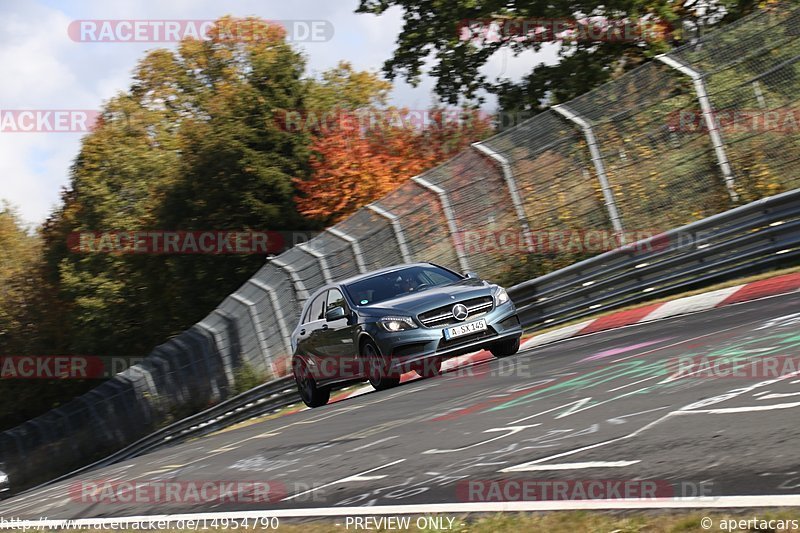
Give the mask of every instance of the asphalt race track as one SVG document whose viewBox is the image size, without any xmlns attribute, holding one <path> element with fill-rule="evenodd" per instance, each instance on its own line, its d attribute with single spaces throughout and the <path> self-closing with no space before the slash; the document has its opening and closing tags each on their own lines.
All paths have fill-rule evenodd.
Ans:
<svg viewBox="0 0 800 533">
<path fill-rule="evenodd" d="M 568 340 L 529 350 L 505 360 L 493 360 L 427 380 L 417 380 L 388 391 L 372 393 L 178 445 L 0 502 L 0 516 L 27 519 L 83 518 L 224 511 L 484 501 L 504 493 L 487 490 L 487 480 L 504 480 L 502 487 L 520 486 L 508 483 L 563 480 L 573 484 L 593 480 L 652 481 L 658 496 L 800 495 L 800 372 L 790 366 L 800 358 L 800 292 Z M 257 481 L 270 483 L 272 503 L 185 501 L 177 502 L 152 501 L 143 496 L 124 503 L 95 498 L 84 489 L 107 482 L 136 481 L 143 484 L 164 481 Z M 694 367 L 677 374 L 671 370 L 679 357 L 702 361 L 723 356 L 741 361 L 778 361 L 778 367 L 755 366 L 734 376 L 708 375 Z"/>
</svg>

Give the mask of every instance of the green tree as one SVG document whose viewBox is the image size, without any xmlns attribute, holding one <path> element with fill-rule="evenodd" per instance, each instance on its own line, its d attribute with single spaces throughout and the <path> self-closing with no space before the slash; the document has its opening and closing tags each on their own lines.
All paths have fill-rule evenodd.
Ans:
<svg viewBox="0 0 800 533">
<path fill-rule="evenodd" d="M 385 106 L 392 84 L 373 72 L 354 70 L 352 64 L 342 60 L 337 66 L 324 72 L 318 77 L 308 79 L 308 91 L 306 101 L 306 108 L 311 111 L 328 111 L 340 109 L 353 111 L 359 109 Z"/>
<path fill-rule="evenodd" d="M 220 33 L 209 40 L 185 40 L 176 51 L 157 50 L 148 54 L 138 65 L 131 88 L 108 102 L 94 131 L 86 137 L 73 166 L 70 187 L 63 193 L 63 204 L 45 225 L 45 261 L 48 278 L 57 284 L 64 307 L 62 344 L 67 350 L 106 355 L 144 355 L 157 343 L 198 321 L 264 263 L 263 255 L 179 256 L 74 252 L 67 244 L 80 232 L 123 230 L 273 230 L 303 228 L 307 224 L 294 207 L 292 178 L 307 173 L 309 137 L 302 132 L 287 132 L 273 119 L 279 110 L 303 108 L 307 87 L 303 77 L 305 64 L 301 55 L 286 42 L 284 29 L 255 19 L 246 19 L 255 39 L 232 39 Z M 229 17 L 217 21 L 218 27 L 239 22 Z"/>
<path fill-rule="evenodd" d="M 0 356 L 15 354 L 28 353 L 36 335 L 33 329 L 37 326 L 35 319 L 37 272 L 41 251 L 40 237 L 28 232 L 22 223 L 16 210 L 4 201 L 0 205 L 0 249 L 4 251 L 0 256 Z"/>
<path fill-rule="evenodd" d="M 461 99 L 481 101 L 483 91 L 497 95 L 502 112 L 540 109 L 545 105 L 563 102 L 577 96 L 681 42 L 707 27 L 732 21 L 751 11 L 757 3 L 753 0 L 710 0 L 695 2 L 673 2 L 669 0 L 615 0 L 602 4 L 588 0 L 492 0 L 481 2 L 469 0 L 361 0 L 357 13 L 381 14 L 396 6 L 404 10 L 404 24 L 393 55 L 384 63 L 384 72 L 389 79 L 401 76 L 411 83 L 418 83 L 425 64 L 433 56 L 430 74 L 436 81 L 436 93 L 445 102 L 456 105 Z M 529 50 L 539 51 L 544 39 L 516 39 L 510 30 L 498 32 L 490 39 L 478 40 L 465 37 L 466 21 L 496 21 L 503 22 L 542 19 L 574 20 L 579 14 L 632 22 L 648 20 L 655 31 L 644 39 L 592 41 L 587 40 L 563 41 L 559 49 L 559 62 L 555 65 L 537 64 L 519 82 L 503 79 L 490 80 L 480 70 L 495 52 L 505 48 L 516 54 Z"/>
</svg>

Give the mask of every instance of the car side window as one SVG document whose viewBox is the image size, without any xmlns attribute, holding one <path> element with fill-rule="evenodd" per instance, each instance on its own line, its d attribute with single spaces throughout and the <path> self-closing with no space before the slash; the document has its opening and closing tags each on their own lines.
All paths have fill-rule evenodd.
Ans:
<svg viewBox="0 0 800 533">
<path fill-rule="evenodd" d="M 327 299 L 326 312 L 336 307 L 343 307 L 346 311 L 347 306 L 344 297 L 339 289 L 332 289 L 328 291 Z"/>
<path fill-rule="evenodd" d="M 324 319 L 326 298 L 328 291 L 326 291 L 317 296 L 310 305 L 306 316 L 303 323 L 306 323 Z"/>
</svg>

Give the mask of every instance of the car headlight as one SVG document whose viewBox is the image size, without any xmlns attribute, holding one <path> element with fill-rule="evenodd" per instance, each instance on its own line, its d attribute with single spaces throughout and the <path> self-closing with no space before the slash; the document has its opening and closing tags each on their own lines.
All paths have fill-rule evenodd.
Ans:
<svg viewBox="0 0 800 533">
<path fill-rule="evenodd" d="M 497 305 L 501 305 L 509 301 L 510 299 L 505 289 L 499 286 L 495 296 Z"/>
<path fill-rule="evenodd" d="M 391 332 L 403 331 L 404 330 L 413 329 L 417 327 L 416 325 L 410 317 L 398 316 L 393 316 L 391 317 L 384 317 L 378 320 L 378 324 L 385 330 Z"/>
</svg>

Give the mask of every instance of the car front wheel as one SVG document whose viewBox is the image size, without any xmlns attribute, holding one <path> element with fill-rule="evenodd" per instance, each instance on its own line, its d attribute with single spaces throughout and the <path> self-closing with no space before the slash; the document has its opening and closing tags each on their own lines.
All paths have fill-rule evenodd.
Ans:
<svg viewBox="0 0 800 533">
<path fill-rule="evenodd" d="M 390 359 L 382 356 L 377 347 L 370 339 L 363 342 L 362 353 L 366 363 L 367 377 L 374 390 L 385 390 L 397 386 L 400 381 L 400 376 L 395 373 L 390 372 Z"/>
<path fill-rule="evenodd" d="M 312 375 L 310 373 L 305 363 L 300 360 L 296 360 L 293 366 L 293 372 L 300 396 L 303 402 L 309 407 L 314 408 L 322 406 L 327 404 L 330 398 L 330 387 L 319 387 Z"/>
<path fill-rule="evenodd" d="M 490 350 L 493 355 L 498 358 L 507 357 L 516 354 L 520 347 L 520 337 L 517 338 L 499 341 L 490 346 Z"/>
</svg>

